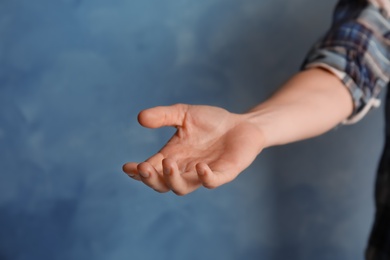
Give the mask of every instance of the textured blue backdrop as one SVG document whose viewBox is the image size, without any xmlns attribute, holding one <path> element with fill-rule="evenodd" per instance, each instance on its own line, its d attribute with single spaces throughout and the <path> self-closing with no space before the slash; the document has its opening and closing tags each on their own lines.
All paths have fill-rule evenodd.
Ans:
<svg viewBox="0 0 390 260">
<path fill-rule="evenodd" d="M 236 181 L 216 190 L 202 189 L 186 197 L 177 197 L 171 194 L 158 194 L 131 180 L 121 172 L 121 166 L 125 161 L 143 160 L 156 151 L 172 134 L 172 129 L 150 130 L 141 128 L 136 121 L 137 112 L 146 107 L 182 102 L 196 104 L 218 105 L 235 112 L 241 112 L 265 98 L 297 70 L 310 45 L 327 28 L 335 1 L 283 0 L 166 0 L 0 0 L 0 260 L 91 259 L 97 260 L 158 259 L 180 260 L 185 259 L 355 260 L 361 259 L 373 214 L 372 189 L 375 168 L 381 148 L 382 136 L 381 110 L 374 112 L 358 125 L 339 129 L 319 138 L 282 147 L 267 149 Z"/>
</svg>

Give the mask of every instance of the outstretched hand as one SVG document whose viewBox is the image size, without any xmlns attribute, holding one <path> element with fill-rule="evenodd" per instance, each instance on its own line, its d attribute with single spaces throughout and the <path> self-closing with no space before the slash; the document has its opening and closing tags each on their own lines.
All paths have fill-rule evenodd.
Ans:
<svg viewBox="0 0 390 260">
<path fill-rule="evenodd" d="M 177 131 L 162 149 L 144 162 L 139 163 L 133 162 L 126 163 L 122 170 L 134 179 L 142 182 L 158 192 L 167 192 L 171 190 L 178 195 L 185 195 L 202 186 L 209 188 L 215 188 L 233 180 L 246 168 L 250 165 L 263 148 L 263 140 L 261 132 L 255 125 L 246 120 L 245 116 L 231 113 L 221 108 L 208 106 L 196 106 L 181 104 L 171 106 L 150 108 L 141 112 L 138 117 L 139 122 L 143 127 L 154 128 L 169 126 L 176 127 Z"/>
</svg>

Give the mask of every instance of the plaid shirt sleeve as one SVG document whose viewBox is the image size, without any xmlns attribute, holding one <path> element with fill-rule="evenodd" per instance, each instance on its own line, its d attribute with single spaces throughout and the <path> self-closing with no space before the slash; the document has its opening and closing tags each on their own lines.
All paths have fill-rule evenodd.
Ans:
<svg viewBox="0 0 390 260">
<path fill-rule="evenodd" d="M 346 124 L 351 124 L 360 120 L 371 108 L 379 106 L 380 102 L 377 97 L 382 89 L 389 83 L 390 71 L 390 19 L 387 15 L 384 9 L 365 1 L 351 1 L 341 0 L 335 8 L 332 25 L 329 31 L 315 44 L 302 65 L 303 69 L 318 67 L 324 68 L 340 78 L 350 92 L 354 103 L 354 110 L 351 116 L 342 123 Z"/>
</svg>

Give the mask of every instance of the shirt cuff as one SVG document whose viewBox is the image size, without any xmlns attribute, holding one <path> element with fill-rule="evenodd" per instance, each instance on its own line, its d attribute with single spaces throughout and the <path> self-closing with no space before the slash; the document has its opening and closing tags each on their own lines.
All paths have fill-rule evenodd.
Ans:
<svg viewBox="0 0 390 260">
<path fill-rule="evenodd" d="M 305 69 L 316 68 L 321 68 L 327 70 L 342 81 L 349 91 L 351 95 L 354 102 L 354 113 L 349 117 L 341 122 L 342 124 L 347 125 L 355 124 L 356 123 L 366 116 L 369 111 L 374 108 L 378 108 L 381 104 L 380 100 L 377 96 L 372 96 L 365 104 L 363 108 L 359 111 L 357 111 L 358 104 L 360 99 L 362 95 L 362 91 L 347 74 L 343 71 L 335 68 L 326 63 L 318 62 L 315 62 L 308 64 L 304 67 Z"/>
<path fill-rule="evenodd" d="M 331 28 L 323 38 L 316 43 L 308 55 L 302 67 L 304 69 L 319 67 L 325 69 L 333 74 L 340 79 L 350 92 L 354 107 L 353 114 L 342 123 L 349 124 L 355 123 L 364 117 L 371 109 L 380 105 L 378 97 L 380 93 L 387 85 L 389 81 L 390 69 L 390 19 L 386 19 L 377 7 L 371 5 L 367 5 L 359 11 L 359 15 L 347 15 L 342 19 L 335 19 Z M 335 17 L 339 17 L 336 8 Z M 345 9 L 338 11 L 344 14 Z"/>
</svg>

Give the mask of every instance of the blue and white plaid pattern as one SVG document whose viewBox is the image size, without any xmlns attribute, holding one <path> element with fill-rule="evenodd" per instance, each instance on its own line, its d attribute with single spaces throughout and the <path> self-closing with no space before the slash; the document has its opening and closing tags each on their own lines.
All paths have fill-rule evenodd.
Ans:
<svg viewBox="0 0 390 260">
<path fill-rule="evenodd" d="M 390 73 L 390 40 L 389 36 L 390 28 L 390 19 L 385 15 L 385 11 L 369 3 L 362 4 L 361 1 L 340 1 L 335 10 L 333 22 L 331 29 L 326 34 L 312 49 L 304 63 L 303 68 L 318 67 L 322 67 L 331 71 L 341 79 L 349 90 L 354 100 L 354 111 L 351 117 L 344 123 L 354 123 L 363 117 L 371 107 L 378 104 L 377 97 L 381 90 L 386 87 L 389 81 Z"/>
<path fill-rule="evenodd" d="M 354 123 L 361 119 L 371 108 L 379 105 L 377 97 L 381 90 L 389 84 L 390 72 L 390 0 L 372 0 L 368 1 L 356 0 L 341 0 L 336 7 L 331 28 L 321 40 L 311 50 L 303 65 L 303 69 L 315 67 L 321 67 L 330 71 L 340 78 L 348 89 L 354 101 L 354 113 L 343 123 Z M 366 260 L 390 260 L 390 91 L 388 91 L 386 105 L 386 144 L 378 170 L 375 191 L 376 211 L 375 220 L 366 251 Z"/>
</svg>

